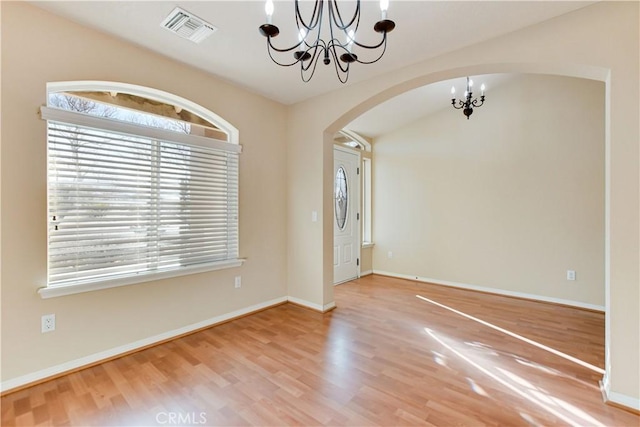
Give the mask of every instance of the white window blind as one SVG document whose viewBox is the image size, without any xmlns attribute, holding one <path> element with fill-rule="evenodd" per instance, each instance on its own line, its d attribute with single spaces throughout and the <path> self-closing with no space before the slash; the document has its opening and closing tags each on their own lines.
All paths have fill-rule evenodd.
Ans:
<svg viewBox="0 0 640 427">
<path fill-rule="evenodd" d="M 48 118 L 48 240 L 48 287 L 63 286 L 138 276 L 148 276 L 169 271 L 197 268 L 238 258 L 238 192 L 239 146 L 219 141 L 203 142 L 204 138 L 193 137 L 196 143 L 188 144 L 189 135 L 172 138 L 171 132 L 166 132 L 166 138 L 156 138 L 165 132 L 128 124 L 122 127 L 128 132 L 117 131 L 119 125 L 112 120 L 43 107 L 43 118 Z M 130 132 L 139 128 L 140 132 Z"/>
</svg>

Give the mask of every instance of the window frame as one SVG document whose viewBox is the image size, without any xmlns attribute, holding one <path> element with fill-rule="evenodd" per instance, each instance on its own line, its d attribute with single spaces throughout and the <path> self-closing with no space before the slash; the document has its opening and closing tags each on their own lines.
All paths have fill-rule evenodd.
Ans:
<svg viewBox="0 0 640 427">
<path fill-rule="evenodd" d="M 362 220 L 362 248 L 373 247 L 372 228 L 372 159 L 363 156 L 361 162 L 361 182 L 362 212 L 361 216 Z"/>
<path fill-rule="evenodd" d="M 242 148 L 238 143 L 239 133 L 237 129 L 210 111 L 192 102 L 171 94 L 154 89 L 120 83 L 106 82 L 57 82 L 47 84 L 47 104 L 49 100 L 49 94 L 59 92 L 93 91 L 126 93 L 169 104 L 189 111 L 212 123 L 228 135 L 228 141 L 217 140 L 195 135 L 181 134 L 168 130 L 141 126 L 123 121 L 93 116 L 78 112 L 45 106 L 41 107 L 41 118 L 47 121 L 67 123 L 100 129 L 110 132 L 115 132 L 195 146 L 204 146 L 240 155 Z M 239 257 L 235 258 L 194 265 L 171 270 L 144 272 L 144 274 L 110 278 L 97 281 L 86 281 L 80 280 L 76 283 L 52 286 L 48 283 L 43 287 L 39 288 L 38 292 L 42 298 L 48 298 L 159 280 L 215 270 L 239 267 L 245 260 Z M 233 240 L 239 250 L 239 225 L 238 223 L 237 241 Z M 49 194 L 47 194 L 47 219 L 49 216 Z M 47 237 L 47 260 L 49 260 L 49 241 Z M 238 169 L 236 185 L 239 191 L 239 171 Z M 47 152 L 49 151 L 49 143 L 47 142 Z M 49 125 L 47 125 L 47 141 Z M 237 198 L 239 204 L 239 193 Z"/>
</svg>

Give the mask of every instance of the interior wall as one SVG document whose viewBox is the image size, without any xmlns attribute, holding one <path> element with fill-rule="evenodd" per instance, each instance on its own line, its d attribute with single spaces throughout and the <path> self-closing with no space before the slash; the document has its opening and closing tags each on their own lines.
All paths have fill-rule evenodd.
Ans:
<svg viewBox="0 0 640 427">
<path fill-rule="evenodd" d="M 373 247 L 367 247 L 361 249 L 361 275 L 369 274 L 373 272 Z"/>
<path fill-rule="evenodd" d="M 2 2 L 2 99 L 2 224 L 2 382 L 7 381 L 61 364 L 270 301 L 286 298 L 286 216 L 286 159 L 285 147 L 286 109 L 279 104 L 229 85 L 206 74 L 127 43 L 63 19 L 23 2 Z M 240 256 L 247 259 L 241 267 L 43 300 L 35 291 L 46 284 L 47 267 L 46 142 L 45 122 L 38 118 L 38 108 L 46 102 L 47 81 L 95 80 L 123 82 L 155 88 L 186 98 L 211 110 L 238 128 L 243 149 L 240 159 Z M 56 331 L 45 334 L 40 333 L 40 316 L 51 313 L 56 314 Z M 234 289 L 234 276 L 242 276 L 242 288 Z"/>
<path fill-rule="evenodd" d="M 596 308 L 605 309 L 604 274 L 604 108 L 605 84 L 598 81 L 546 75 L 517 74 L 487 93 L 487 101 L 467 120 L 461 111 L 452 109 L 443 93 L 443 109 L 410 125 L 378 137 L 373 145 L 376 157 L 375 192 L 375 226 L 374 271 L 443 282 L 452 282 Z M 576 281 L 566 281 L 566 270 L 576 270 Z M 472 76 L 479 86 L 483 76 Z"/>
<path fill-rule="evenodd" d="M 331 199 L 333 134 L 364 112 L 383 101 L 411 89 L 441 80 L 487 73 L 518 72 L 553 74 L 594 79 L 606 82 L 605 145 L 605 270 L 607 322 L 607 345 L 605 387 L 608 397 L 616 402 L 640 409 L 640 304 L 640 152 L 639 107 L 637 97 L 631 95 L 639 92 L 640 57 L 639 34 L 639 4 L 635 2 L 600 2 L 577 11 L 395 71 L 289 107 L 288 150 L 288 198 L 289 290 L 292 295 L 302 295 L 324 304 L 333 302 Z M 322 226 L 307 223 L 309 212 L 320 209 Z M 304 252 L 292 251 L 295 246 L 306 248 Z M 392 45 L 388 48 L 411 48 Z"/>
</svg>

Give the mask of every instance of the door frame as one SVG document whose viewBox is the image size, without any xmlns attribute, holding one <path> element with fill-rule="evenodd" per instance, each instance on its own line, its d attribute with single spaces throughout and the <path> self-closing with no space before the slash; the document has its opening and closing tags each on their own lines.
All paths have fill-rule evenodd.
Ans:
<svg viewBox="0 0 640 427">
<path fill-rule="evenodd" d="M 335 143 L 333 147 L 333 169 L 335 174 L 335 151 L 341 151 L 352 155 L 356 155 L 357 159 L 357 170 L 355 178 L 355 187 L 357 188 L 356 221 L 356 246 L 356 257 L 357 261 L 356 274 L 356 279 L 361 278 L 361 255 L 362 247 L 361 237 L 362 197 L 362 186 L 361 179 L 362 159 L 361 152 L 358 150 L 349 148 L 343 145 Z M 332 246 L 335 247 L 335 193 L 332 198 L 333 210 L 333 222 L 334 230 L 332 239 L 333 243 Z M 335 267 L 334 265 L 333 274 L 333 286 L 338 285 L 349 281 L 350 279 L 338 282 L 335 281 Z M 335 192 L 335 177 L 333 176 L 332 186 Z"/>
</svg>

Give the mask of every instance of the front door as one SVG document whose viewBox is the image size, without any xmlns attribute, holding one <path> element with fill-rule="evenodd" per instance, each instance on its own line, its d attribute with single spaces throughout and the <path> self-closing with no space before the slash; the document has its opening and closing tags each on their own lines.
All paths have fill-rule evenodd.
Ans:
<svg viewBox="0 0 640 427">
<path fill-rule="evenodd" d="M 360 184 L 359 175 L 360 153 L 341 147 L 334 147 L 334 197 L 333 201 L 334 213 L 334 285 L 359 277 L 360 240 L 359 212 L 360 200 Z"/>
</svg>

